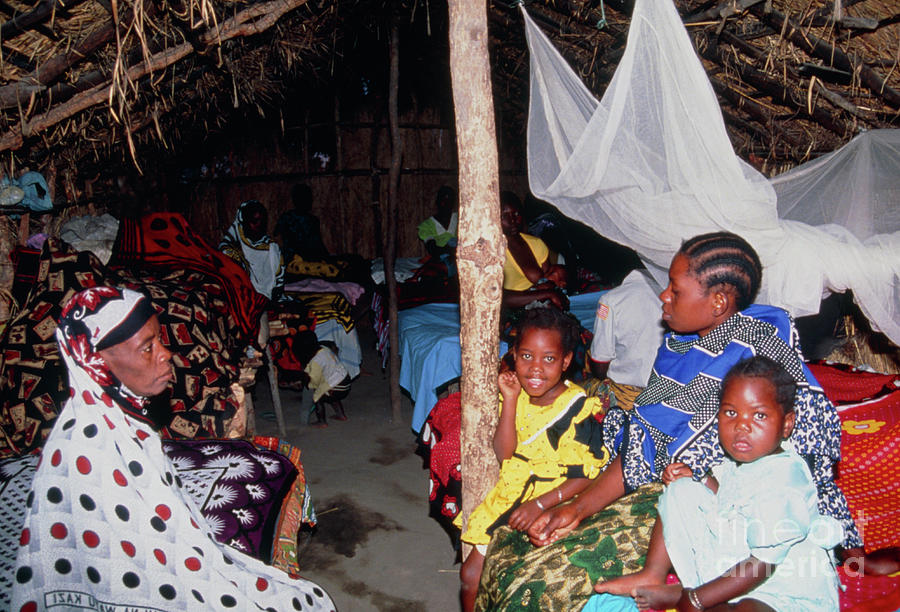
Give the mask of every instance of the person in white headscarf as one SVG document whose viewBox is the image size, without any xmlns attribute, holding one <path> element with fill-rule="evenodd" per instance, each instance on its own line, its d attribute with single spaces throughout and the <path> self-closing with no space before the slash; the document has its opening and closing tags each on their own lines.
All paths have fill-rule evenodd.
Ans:
<svg viewBox="0 0 900 612">
<path fill-rule="evenodd" d="M 278 300 L 283 296 L 284 282 L 284 267 L 280 247 L 267 233 L 268 211 L 258 200 L 249 200 L 242 203 L 237 212 L 235 220 L 228 229 L 219 245 L 219 250 L 238 262 L 247 272 L 256 291 L 273 300 Z"/>
<path fill-rule="evenodd" d="M 78 292 L 63 309 L 57 332 L 60 351 L 69 372 L 70 395 L 45 443 L 42 459 L 33 482 L 13 574 L 12 609 L 20 612 L 54 609 L 226 610 L 334 610 L 334 604 L 326 592 L 310 581 L 288 575 L 216 541 L 211 526 L 186 491 L 144 409 L 148 397 L 162 392 L 172 379 L 171 354 L 160 342 L 158 319 L 149 298 L 128 289 L 97 287 Z"/>
</svg>

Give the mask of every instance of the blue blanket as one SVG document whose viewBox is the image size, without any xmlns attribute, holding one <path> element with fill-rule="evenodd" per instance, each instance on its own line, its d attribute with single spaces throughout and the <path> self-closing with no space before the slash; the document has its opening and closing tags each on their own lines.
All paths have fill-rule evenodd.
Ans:
<svg viewBox="0 0 900 612">
<path fill-rule="evenodd" d="M 460 319 L 458 304 L 427 304 L 399 312 L 399 352 L 401 359 L 399 385 L 409 393 L 414 403 L 412 428 L 417 434 L 421 430 L 427 417 L 437 400 L 437 389 L 461 376 Z M 583 327 L 592 330 L 598 301 L 603 291 L 570 296 L 570 310 L 579 320 Z M 505 353 L 508 347 L 501 342 L 500 353 Z"/>
</svg>

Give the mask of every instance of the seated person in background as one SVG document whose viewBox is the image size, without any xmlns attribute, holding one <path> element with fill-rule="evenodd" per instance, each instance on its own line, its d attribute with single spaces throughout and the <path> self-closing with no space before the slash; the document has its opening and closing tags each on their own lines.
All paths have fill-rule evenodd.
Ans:
<svg viewBox="0 0 900 612">
<path fill-rule="evenodd" d="M 438 191 L 435 202 L 436 213 L 424 221 L 418 226 L 418 237 L 423 241 L 426 251 L 435 258 L 444 255 L 452 255 L 457 244 L 458 220 L 458 199 L 456 191 L 448 186 L 442 186 Z"/>
<path fill-rule="evenodd" d="M 663 340 L 664 330 L 661 320 L 662 313 L 657 291 L 650 286 L 653 282 L 646 270 L 632 270 L 620 285 L 602 294 L 598 304 L 590 350 L 589 366 L 594 377 L 601 380 L 607 379 L 619 407 L 627 410 L 648 381 L 657 352 Z"/>
<path fill-rule="evenodd" d="M 522 233 L 524 222 L 522 215 L 522 203 L 512 191 L 500 191 L 500 225 L 506 238 L 506 261 L 503 265 L 503 308 L 521 308 L 533 302 L 549 302 L 561 310 L 566 310 L 569 306 L 569 300 L 562 291 L 565 287 L 565 270 L 551 261 L 550 250 L 541 238 Z"/>
<path fill-rule="evenodd" d="M 219 245 L 219 250 L 238 262 L 247 272 L 256 291 L 277 302 L 283 295 L 284 279 L 284 268 L 280 248 L 267 233 L 268 219 L 267 209 L 257 200 L 249 200 L 242 203 L 238 209 L 235 220 L 229 228 Z"/>
<path fill-rule="evenodd" d="M 162 393 L 172 379 L 171 354 L 160 342 L 158 320 L 149 299 L 136 291 L 98 286 L 76 294 L 62 310 L 57 333 L 58 346 L 69 373 L 70 395 L 46 441 L 33 483 L 13 575 L 12 610 L 44 609 L 52 601 L 69 602 L 77 598 L 96 600 L 111 608 L 168 610 L 215 605 L 240 610 L 271 608 L 285 610 L 304 600 L 309 609 L 334 610 L 330 597 L 311 581 L 296 579 L 215 540 L 214 529 L 186 491 L 147 416 L 147 397 Z"/>
<path fill-rule="evenodd" d="M 718 420 L 719 436 L 726 457 L 702 483 L 692 479 L 692 470 L 683 463 L 671 463 L 661 476 L 668 487 L 659 499 L 659 515 L 653 530 L 644 570 L 596 585 L 597 592 L 633 597 L 639 608 L 699 610 L 733 609 L 770 611 L 810 610 L 838 612 L 838 580 L 828 551 L 842 540 L 842 528 L 835 519 L 819 514 L 816 487 L 807 464 L 786 441 L 795 425 L 794 398 L 796 383 L 784 367 L 767 357 L 756 356 L 735 364 L 723 380 Z M 583 609 L 593 611 L 622 607 L 611 595 L 594 596 Z M 673 567 L 681 583 L 666 586 L 666 577 Z"/>
<path fill-rule="evenodd" d="M 291 191 L 291 196 L 294 208 L 283 213 L 279 218 L 275 227 L 274 234 L 282 239 L 285 261 L 290 261 L 296 254 L 305 259 L 322 259 L 329 255 L 321 236 L 319 219 L 311 213 L 313 197 L 311 188 L 305 184 L 296 184 Z"/>
<path fill-rule="evenodd" d="M 314 408 L 317 418 L 314 426 L 322 428 L 327 426 L 325 404 L 331 405 L 334 411 L 336 420 L 347 421 L 341 400 L 349 394 L 351 379 L 348 372 L 337 358 L 338 348 L 333 342 L 327 341 L 318 342 L 314 332 L 307 331 L 296 335 L 292 347 L 296 359 L 305 366 L 303 373 L 308 387 L 313 393 Z"/>
</svg>

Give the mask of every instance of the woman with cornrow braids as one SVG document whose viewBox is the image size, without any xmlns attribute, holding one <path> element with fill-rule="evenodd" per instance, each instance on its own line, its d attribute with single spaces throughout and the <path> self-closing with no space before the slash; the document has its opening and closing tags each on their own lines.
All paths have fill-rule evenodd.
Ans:
<svg viewBox="0 0 900 612">
<path fill-rule="evenodd" d="M 840 457 L 840 423 L 835 409 L 803 361 L 793 320 L 784 309 L 753 303 L 761 283 L 762 268 L 758 255 L 744 239 L 729 232 L 699 235 L 684 242 L 670 264 L 668 285 L 660 295 L 663 321 L 670 330 L 659 349 L 647 387 L 636 399 L 632 411 L 611 408 L 603 421 L 604 441 L 614 460 L 585 490 L 569 503 L 547 510 L 528 530 L 534 545 L 548 544 L 571 532 L 583 520 L 642 485 L 659 480 L 669 463 L 684 463 L 698 481 L 723 460 L 716 419 L 723 377 L 736 362 L 761 354 L 781 364 L 798 384 L 795 398 L 796 426 L 789 440 L 795 451 L 806 460 L 816 484 L 820 512 L 838 520 L 844 528 L 844 550 L 858 550 L 862 543 L 845 498 L 834 482 L 832 467 Z"/>
</svg>

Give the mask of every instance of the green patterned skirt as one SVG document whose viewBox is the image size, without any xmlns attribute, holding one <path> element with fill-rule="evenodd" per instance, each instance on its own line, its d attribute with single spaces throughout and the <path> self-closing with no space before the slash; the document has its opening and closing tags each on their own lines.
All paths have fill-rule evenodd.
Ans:
<svg viewBox="0 0 900 612">
<path fill-rule="evenodd" d="M 496 530 L 488 547 L 475 607 L 479 611 L 549 611 L 580 610 L 593 593 L 593 585 L 599 580 L 605 580 L 638 571 L 643 567 L 652 529 L 657 516 L 656 501 L 662 490 L 662 484 L 655 483 L 641 488 L 581 523 L 577 529 L 561 540 L 544 547 L 534 547 L 525 534 L 505 526 Z"/>
</svg>

